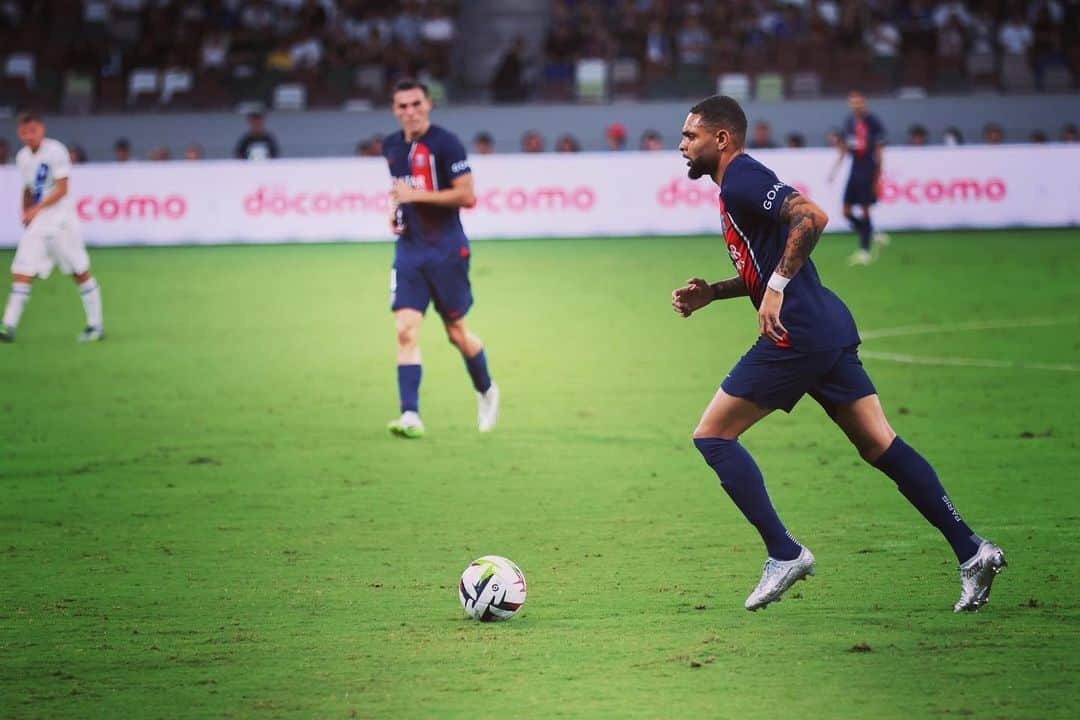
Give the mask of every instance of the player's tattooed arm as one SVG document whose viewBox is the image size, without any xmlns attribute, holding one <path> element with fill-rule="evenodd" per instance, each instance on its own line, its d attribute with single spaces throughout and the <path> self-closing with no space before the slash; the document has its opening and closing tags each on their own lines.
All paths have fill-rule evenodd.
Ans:
<svg viewBox="0 0 1080 720">
<path fill-rule="evenodd" d="M 815 247 L 828 221 L 828 216 L 820 207 L 798 192 L 792 192 L 784 201 L 780 210 L 779 221 L 789 226 L 789 230 L 785 250 L 781 259 L 776 268 L 776 272 L 785 277 L 792 278 L 797 274 Z"/>
<path fill-rule="evenodd" d="M 694 312 L 717 300 L 749 295 L 744 281 L 739 277 L 729 279 L 711 284 L 701 278 L 692 278 L 687 281 L 686 285 L 673 291 L 672 296 L 672 304 L 674 311 L 683 317 L 688 317 Z"/>
<path fill-rule="evenodd" d="M 25 210 L 33 205 L 33 196 L 29 188 L 24 187 L 23 191 L 22 202 L 22 209 Z"/>
<path fill-rule="evenodd" d="M 747 296 L 749 292 L 745 283 L 741 277 L 737 276 L 732 278 L 714 283 L 711 286 L 713 293 L 713 299 L 718 300 Z"/>
</svg>

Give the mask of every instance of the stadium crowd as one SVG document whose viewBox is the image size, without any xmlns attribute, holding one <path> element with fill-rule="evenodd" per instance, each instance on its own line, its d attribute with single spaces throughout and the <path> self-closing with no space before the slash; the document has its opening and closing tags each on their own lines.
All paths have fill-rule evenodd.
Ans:
<svg viewBox="0 0 1080 720">
<path fill-rule="evenodd" d="M 538 90 L 540 97 L 566 97 L 578 61 L 599 56 L 616 62 L 616 92 L 649 96 L 696 95 L 715 86 L 716 76 L 742 73 L 752 80 L 763 74 L 780 78 L 776 92 L 794 94 L 841 93 L 854 86 L 876 93 L 908 87 L 928 92 L 963 92 L 977 89 L 1066 91 L 1075 87 L 1080 71 L 1080 3 L 1075 0 L 987 0 L 751 0 L 668 2 L 661 0 L 558 0 L 545 44 Z"/>
<path fill-rule="evenodd" d="M 908 88 L 930 92 L 1072 90 L 1080 73 L 1080 0 L 689 0 L 551 0 L 550 21 L 531 50 L 524 37 L 513 39 L 497 62 L 488 88 L 490 99 L 502 102 L 575 99 L 581 61 L 602 60 L 614 95 L 634 97 L 696 97 L 715 89 L 718 76 L 745 77 L 745 93 L 790 96 L 843 93 L 853 86 L 875 94 Z M 458 27 L 460 3 L 451 0 L 0 0 L 0 106 L 33 104 L 47 111 L 114 111 L 132 107 L 229 108 L 247 100 L 285 107 L 339 107 L 348 102 L 382 102 L 392 80 L 405 73 L 427 81 L 437 98 L 465 87 L 454 79 L 453 40 L 471 30 Z"/>
<path fill-rule="evenodd" d="M 306 107 L 338 107 L 347 100 L 382 99 L 389 79 L 404 74 L 420 76 L 436 87 L 449 75 L 451 42 L 455 36 L 457 3 L 448 0 L 107 0 L 0 0 L 0 46 L 4 62 L 0 90 L 0 105 L 34 104 L 48 110 L 79 112 L 149 107 L 182 108 L 228 108 L 245 101 L 291 103 Z"/>
</svg>

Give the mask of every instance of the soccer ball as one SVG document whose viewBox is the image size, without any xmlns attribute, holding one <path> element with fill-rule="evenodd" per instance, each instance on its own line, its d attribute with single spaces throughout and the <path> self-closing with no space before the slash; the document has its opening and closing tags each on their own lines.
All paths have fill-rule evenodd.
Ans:
<svg viewBox="0 0 1080 720">
<path fill-rule="evenodd" d="M 470 618 L 482 621 L 508 620 L 515 615 L 525 602 L 527 589 L 525 577 L 519 567 L 513 562 L 505 557 L 489 555 L 473 561 L 463 572 L 459 584 L 459 600 L 466 613 Z"/>
</svg>

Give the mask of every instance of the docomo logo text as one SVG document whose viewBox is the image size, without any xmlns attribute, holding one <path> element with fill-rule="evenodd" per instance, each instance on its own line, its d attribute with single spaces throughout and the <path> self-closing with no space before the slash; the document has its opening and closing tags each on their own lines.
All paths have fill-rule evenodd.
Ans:
<svg viewBox="0 0 1080 720">
<path fill-rule="evenodd" d="M 707 178 L 701 181 L 694 181 L 682 178 L 675 178 L 658 189 L 656 197 L 660 206 L 667 208 L 674 208 L 680 206 L 698 207 L 703 206 L 716 206 L 719 189 Z M 805 184 L 798 182 L 787 183 L 781 182 L 771 189 L 763 199 L 768 205 L 765 209 L 771 209 L 772 203 L 776 196 L 776 191 L 788 184 L 801 194 L 809 196 L 808 188 Z"/>
<path fill-rule="evenodd" d="M 99 197 L 91 196 L 80 197 L 76 202 L 76 211 L 80 219 L 87 222 L 96 221 L 108 222 L 145 219 L 156 220 L 162 219 L 172 221 L 180 220 L 188 211 L 188 203 L 184 196 L 177 194 L 172 194 L 160 197 L 151 195 L 131 195 L 123 197 L 108 195 Z"/>
<path fill-rule="evenodd" d="M 497 214 L 502 212 L 521 213 L 532 211 L 589 211 L 596 205 L 596 192 L 591 188 L 583 185 L 575 188 L 556 187 L 532 188 L 493 188 L 477 192 L 475 209 Z"/>
<path fill-rule="evenodd" d="M 906 202 L 913 204 L 927 204 L 979 202 L 984 200 L 995 203 L 1003 201 L 1007 194 L 1007 187 L 1003 179 L 995 177 L 982 179 L 974 178 L 957 178 L 945 180 L 933 179 L 918 179 L 899 181 L 884 176 L 880 189 L 880 201 L 884 203 Z"/>
<path fill-rule="evenodd" d="M 289 193 L 280 187 L 259 186 L 255 192 L 244 196 L 243 208 L 246 215 L 257 216 L 265 213 L 280 216 L 293 214 L 298 215 L 325 215 L 364 212 L 389 213 L 391 207 L 390 196 L 385 192 L 377 192 L 368 194 L 361 192 L 333 192 L 325 191 Z"/>
</svg>

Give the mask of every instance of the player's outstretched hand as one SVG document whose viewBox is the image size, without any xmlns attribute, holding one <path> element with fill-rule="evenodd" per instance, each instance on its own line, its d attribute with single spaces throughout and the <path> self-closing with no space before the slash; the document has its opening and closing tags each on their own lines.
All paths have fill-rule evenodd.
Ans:
<svg viewBox="0 0 1080 720">
<path fill-rule="evenodd" d="M 714 291 L 707 281 L 701 278 L 692 278 L 687 281 L 687 285 L 674 290 L 672 294 L 672 305 L 675 311 L 683 317 L 688 317 L 695 311 L 708 305 L 714 298 Z"/>
<path fill-rule="evenodd" d="M 783 299 L 783 293 L 767 288 L 759 308 L 759 328 L 760 332 L 774 342 L 780 342 L 787 333 L 780 320 L 780 315 Z"/>
</svg>

